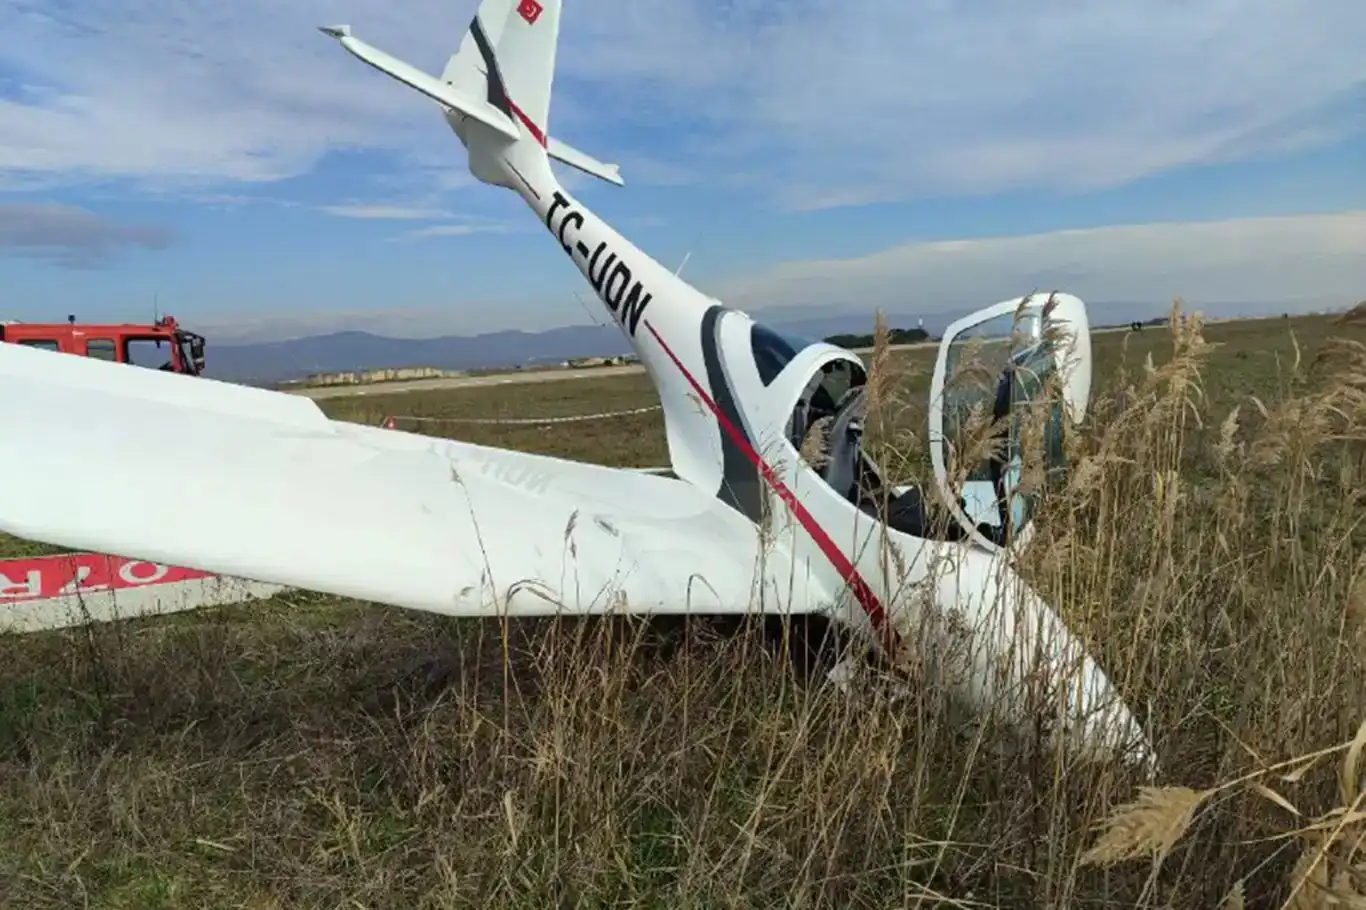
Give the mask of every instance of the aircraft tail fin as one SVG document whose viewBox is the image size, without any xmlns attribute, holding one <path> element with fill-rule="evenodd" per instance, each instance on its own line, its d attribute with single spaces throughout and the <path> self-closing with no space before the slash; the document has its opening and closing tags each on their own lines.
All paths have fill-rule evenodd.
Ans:
<svg viewBox="0 0 1366 910">
<path fill-rule="evenodd" d="M 560 22 L 561 3 L 557 0 L 482 0 L 457 52 L 449 59 L 441 79 L 463 91 L 485 99 L 523 125 L 542 146 L 546 145 Z"/>
<path fill-rule="evenodd" d="M 471 154 L 471 170 L 484 182 L 510 186 L 497 161 L 510 151 L 515 159 L 548 156 L 618 186 L 623 183 L 616 165 L 604 163 L 548 135 L 548 129 L 561 10 L 561 0 L 483 0 L 457 49 L 445 65 L 440 78 L 433 77 L 352 36 L 348 26 L 323 27 L 321 31 L 338 39 L 349 52 L 395 79 L 419 91 L 457 115 L 450 123 Z M 471 130 L 469 120 L 482 125 Z"/>
</svg>

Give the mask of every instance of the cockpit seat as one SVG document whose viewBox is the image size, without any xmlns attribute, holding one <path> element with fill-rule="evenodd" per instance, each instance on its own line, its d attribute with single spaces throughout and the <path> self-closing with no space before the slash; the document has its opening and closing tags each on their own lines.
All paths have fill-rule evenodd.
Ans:
<svg viewBox="0 0 1366 910">
<path fill-rule="evenodd" d="M 916 485 L 912 485 L 886 502 L 885 506 L 875 498 L 863 498 L 859 504 L 862 510 L 881 519 L 892 529 L 918 538 L 957 541 L 967 537 L 961 526 L 942 509 L 935 509 L 926 503 L 922 489 Z"/>
<path fill-rule="evenodd" d="M 858 385 L 847 390 L 837 403 L 834 416 L 829 426 L 826 441 L 828 462 L 823 466 L 822 475 L 825 480 L 839 495 L 852 501 L 856 499 L 855 488 L 860 473 L 861 447 L 866 386 Z"/>
</svg>

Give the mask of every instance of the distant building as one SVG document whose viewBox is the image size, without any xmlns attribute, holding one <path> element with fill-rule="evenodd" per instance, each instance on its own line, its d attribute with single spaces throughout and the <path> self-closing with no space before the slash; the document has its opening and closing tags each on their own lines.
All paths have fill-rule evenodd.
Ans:
<svg viewBox="0 0 1366 910">
<path fill-rule="evenodd" d="M 360 385 L 387 382 L 456 377 L 466 375 L 463 371 L 446 370 L 432 367 L 409 367 L 355 371 L 343 371 L 312 374 L 300 380 L 291 381 L 287 384 L 308 387 L 327 387 L 345 385 Z"/>
<path fill-rule="evenodd" d="M 613 356 L 600 356 L 573 358 L 563 362 L 563 366 L 576 369 L 626 365 L 639 362 L 635 355 L 615 355 Z"/>
</svg>

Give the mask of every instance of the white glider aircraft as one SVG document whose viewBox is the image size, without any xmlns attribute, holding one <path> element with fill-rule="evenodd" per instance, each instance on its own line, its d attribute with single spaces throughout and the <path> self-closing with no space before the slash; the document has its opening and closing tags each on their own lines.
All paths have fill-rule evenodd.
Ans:
<svg viewBox="0 0 1366 910">
<path fill-rule="evenodd" d="M 1063 414 L 1073 422 L 1084 416 L 1090 387 L 1089 327 L 1083 302 L 1069 295 L 1037 295 L 988 307 L 951 325 L 940 348 L 930 409 L 936 490 L 900 488 L 885 496 L 875 467 L 859 447 L 865 368 L 858 356 L 833 345 L 787 338 L 698 291 L 624 239 L 561 186 L 549 163 L 553 158 L 616 185 L 619 171 L 549 136 L 547 123 L 561 12 L 560 0 L 485 0 L 439 79 L 354 38 L 346 25 L 321 29 L 361 60 L 437 102 L 479 180 L 518 193 L 586 278 L 632 343 L 662 402 L 670 466 L 659 470 L 620 469 L 329 420 L 309 398 L 0 344 L 0 475 L 8 479 L 0 504 L 0 529 L 19 537 L 452 616 L 638 613 L 822 613 L 841 622 L 894 662 L 927 647 L 961 675 L 963 695 L 978 705 L 1019 694 L 1027 679 L 1050 678 L 1059 696 L 1051 735 L 1094 754 L 1152 761 L 1152 744 L 1109 680 L 1053 610 L 1015 575 L 1010 559 L 1029 538 L 1030 497 L 1011 492 L 1012 465 L 997 463 L 986 479 L 954 491 L 946 472 L 944 379 L 965 338 L 1023 312 L 1031 343 L 1020 348 L 1014 362 L 1064 376 Z M 805 430 L 828 417 L 828 463 L 815 468 L 799 454 Z M 951 515 L 951 534 L 927 531 L 925 499 Z M 1001 387 L 1020 386 L 1008 372 Z"/>
</svg>

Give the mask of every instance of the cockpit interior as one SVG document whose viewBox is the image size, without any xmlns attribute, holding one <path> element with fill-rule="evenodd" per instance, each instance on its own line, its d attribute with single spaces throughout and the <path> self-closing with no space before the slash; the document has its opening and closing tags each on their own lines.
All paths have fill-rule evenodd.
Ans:
<svg viewBox="0 0 1366 910">
<path fill-rule="evenodd" d="M 793 408 L 787 429 L 788 439 L 826 483 L 861 510 L 885 521 L 892 528 L 917 537 L 961 540 L 970 532 L 947 508 L 930 478 L 892 488 L 863 447 L 867 374 L 857 357 L 829 360 L 810 377 Z M 986 403 L 998 433 L 1007 443 L 1000 454 L 985 459 L 970 475 L 957 503 L 979 534 L 997 545 L 1006 545 L 1012 529 L 1023 527 L 1033 510 L 1030 498 L 1010 491 L 1019 472 L 1018 420 L 1011 420 L 1012 405 L 1022 397 L 1032 397 L 1039 389 L 1038 375 L 1048 369 L 1046 352 L 1037 344 L 1009 356 L 995 385 L 956 393 L 947 423 L 977 403 Z M 806 343 L 755 324 L 753 338 L 754 354 L 766 385 Z"/>
<path fill-rule="evenodd" d="M 879 518 L 898 531 L 922 538 L 961 539 L 966 535 L 946 509 L 934 507 L 933 492 L 918 482 L 892 489 L 884 480 L 875 463 L 862 446 L 867 403 L 866 372 L 859 361 L 840 359 L 828 362 L 811 377 L 794 409 L 788 426 L 789 440 L 800 453 L 820 452 L 813 467 L 827 484 L 865 513 Z"/>
</svg>

